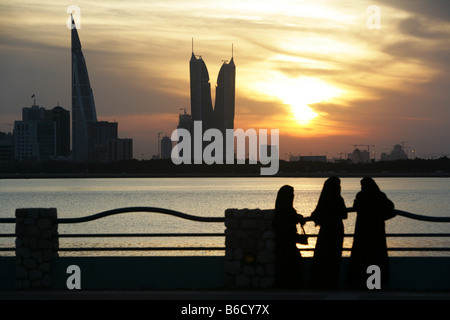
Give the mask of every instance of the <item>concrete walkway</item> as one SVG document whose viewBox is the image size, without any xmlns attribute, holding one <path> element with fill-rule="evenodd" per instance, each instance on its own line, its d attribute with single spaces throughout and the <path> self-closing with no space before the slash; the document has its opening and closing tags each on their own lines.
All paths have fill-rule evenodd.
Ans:
<svg viewBox="0 0 450 320">
<path fill-rule="evenodd" d="M 0 291 L 0 300 L 187 300 L 210 300 L 247 301 L 280 300 L 286 301 L 293 300 L 450 300 L 450 292 L 413 292 L 379 291 L 366 291 L 362 292 L 350 291 L 323 292 L 321 291 L 271 291 L 273 290 L 249 291 L 217 290 L 190 290 L 168 291 L 164 290 L 146 291 L 92 291 L 74 290 L 72 291 Z"/>
</svg>

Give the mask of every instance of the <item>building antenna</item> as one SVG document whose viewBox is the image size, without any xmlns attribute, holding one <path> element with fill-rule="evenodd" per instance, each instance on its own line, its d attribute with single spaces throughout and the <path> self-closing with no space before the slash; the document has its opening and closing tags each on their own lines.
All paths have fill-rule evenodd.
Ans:
<svg viewBox="0 0 450 320">
<path fill-rule="evenodd" d="M 232 59 L 234 55 L 234 47 L 232 42 Z"/>
<path fill-rule="evenodd" d="M 192 53 L 194 53 L 194 40 L 192 36 Z"/>
</svg>

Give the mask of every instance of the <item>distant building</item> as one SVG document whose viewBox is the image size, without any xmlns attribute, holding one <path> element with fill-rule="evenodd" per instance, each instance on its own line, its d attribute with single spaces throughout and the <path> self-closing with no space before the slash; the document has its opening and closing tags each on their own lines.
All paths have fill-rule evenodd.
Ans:
<svg viewBox="0 0 450 320">
<path fill-rule="evenodd" d="M 112 140 L 118 139 L 118 125 L 116 122 L 98 121 L 100 122 L 90 123 L 88 129 L 89 140 L 88 147 L 89 162 L 108 162 L 107 150 L 108 142 Z"/>
<path fill-rule="evenodd" d="M 75 27 L 71 29 L 72 73 L 72 157 L 74 162 L 108 162 L 132 159 L 132 139 L 118 139 L 118 124 L 115 122 L 97 121 L 96 111 L 93 93 L 90 83 L 85 59 L 81 48 L 81 44 L 78 33 Z M 72 19 L 72 25 L 75 26 L 75 22 Z"/>
<path fill-rule="evenodd" d="M 0 132 L 0 163 L 8 163 L 13 161 L 14 157 L 14 139 L 12 134 L 8 133 Z"/>
<path fill-rule="evenodd" d="M 172 141 L 170 137 L 166 136 L 164 136 L 161 140 L 161 159 L 169 159 L 171 158 L 172 146 Z"/>
<path fill-rule="evenodd" d="M 212 127 L 213 117 L 213 109 L 212 104 L 210 83 L 209 74 L 206 65 L 201 56 L 196 57 L 193 51 L 192 53 L 190 63 L 190 82 L 191 112 L 193 121 L 202 121 L 202 125 L 204 131 Z"/>
<path fill-rule="evenodd" d="M 105 162 L 111 162 L 127 160 L 131 160 L 133 157 L 133 146 L 132 139 L 109 139 L 106 145 Z"/>
<path fill-rule="evenodd" d="M 224 62 L 223 63 L 218 75 L 216 91 L 216 97 L 214 109 L 215 127 L 221 131 L 224 137 L 225 135 L 226 129 L 234 129 L 235 105 L 235 88 L 236 68 L 232 57 L 230 63 Z"/>
<path fill-rule="evenodd" d="M 184 129 L 188 131 L 191 135 L 192 138 L 193 134 L 193 120 L 191 115 L 186 113 L 186 111 L 184 108 L 184 113 L 180 113 L 179 116 L 179 121 L 177 127 L 177 129 Z M 191 139 L 191 157 L 193 154 L 194 139 Z M 181 149 L 180 152 L 180 157 L 184 156 L 183 155 L 183 149 Z M 183 139 L 179 139 L 176 143 L 180 143 Z"/>
<path fill-rule="evenodd" d="M 70 153 L 70 115 L 68 111 L 59 106 L 49 110 L 34 104 L 31 107 L 22 109 L 22 121 L 15 121 L 14 128 L 14 159 L 20 161 L 45 161 L 57 159 L 63 157 L 67 159 Z"/>
<path fill-rule="evenodd" d="M 58 105 L 52 109 L 45 112 L 47 121 L 52 121 L 54 124 L 55 135 L 54 148 L 54 156 L 58 159 L 68 159 L 70 155 L 70 112 L 64 109 Z"/>
<path fill-rule="evenodd" d="M 327 158 L 326 155 L 307 156 L 303 156 L 297 155 L 299 156 L 290 155 L 289 160 L 290 162 L 301 161 L 317 162 L 321 162 L 325 163 L 327 162 Z"/>
<path fill-rule="evenodd" d="M 90 162 L 112 162 L 132 159 L 132 154 L 133 146 L 132 139 L 118 139 L 118 122 L 97 121 L 99 122 L 89 124 L 89 156 Z"/>
<path fill-rule="evenodd" d="M 398 144 L 396 144 L 393 148 L 390 154 L 382 153 L 381 156 L 381 160 L 384 161 L 388 161 L 403 160 L 408 159 L 407 155 L 404 151 L 402 145 Z"/>
<path fill-rule="evenodd" d="M 279 147 L 278 145 L 264 144 L 262 145 L 260 145 L 259 148 L 260 148 L 258 156 L 258 160 L 261 161 L 261 159 L 260 155 L 266 156 L 268 158 L 279 156 Z"/>
<path fill-rule="evenodd" d="M 193 120 L 191 115 L 186 113 L 186 111 L 184 108 L 184 113 L 180 113 L 179 116 L 179 123 L 178 121 L 177 129 L 185 129 L 189 131 L 192 135 L 193 129 Z"/>
<path fill-rule="evenodd" d="M 51 122 L 30 120 L 28 121 L 15 121 L 14 128 L 14 159 L 20 161 L 44 161 L 53 159 L 55 154 L 54 151 L 54 143 L 55 137 L 54 124 Z"/>
<path fill-rule="evenodd" d="M 20 161 L 32 161 L 30 160 L 39 161 L 39 145 L 37 137 L 37 130 L 36 121 L 14 121 L 14 159 Z"/>
<path fill-rule="evenodd" d="M 361 150 L 357 148 L 353 150 L 354 151 L 350 154 L 348 154 L 348 159 L 352 161 L 354 163 L 370 163 L 370 152 L 366 150 Z"/>
<path fill-rule="evenodd" d="M 45 113 L 46 109 L 35 104 L 35 101 L 34 104 L 30 107 L 28 107 L 22 108 L 22 121 L 39 121 L 44 120 L 46 116 Z"/>
</svg>

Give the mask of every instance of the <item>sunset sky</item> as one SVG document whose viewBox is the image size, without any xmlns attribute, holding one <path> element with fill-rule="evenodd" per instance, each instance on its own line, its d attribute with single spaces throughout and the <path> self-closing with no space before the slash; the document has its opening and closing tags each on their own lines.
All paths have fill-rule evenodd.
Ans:
<svg viewBox="0 0 450 320">
<path fill-rule="evenodd" d="M 141 1 L 39 1 L 1 0 L 0 8 L 0 132 L 12 131 L 12 124 L 21 118 L 21 109 L 32 104 L 31 94 L 35 94 L 37 104 L 50 109 L 58 104 L 71 111 L 71 70 L 70 31 L 67 27 L 68 7 L 74 4 L 80 8 L 80 37 L 94 94 L 98 120 L 119 122 L 119 137 L 134 139 L 134 157 L 148 159 L 157 152 L 157 132 L 170 135 L 177 125 L 180 109 L 185 108 L 190 112 L 189 65 L 193 37 L 195 54 L 202 56 L 208 68 L 214 104 L 216 80 L 222 61 L 231 59 L 233 43 L 236 68 L 236 107 L 235 128 L 280 129 L 280 157 L 284 158 L 286 154 L 325 155 L 330 158 L 351 152 L 354 144 L 371 145 L 377 159 L 382 152 L 389 152 L 395 144 L 402 142 L 419 156 L 450 154 L 450 2 L 446 0 L 354 0 L 334 1 L 314 0 L 202 1 L 163 0 Z M 367 10 L 372 4 L 380 9 L 380 29 L 368 28 L 372 11 Z"/>
</svg>

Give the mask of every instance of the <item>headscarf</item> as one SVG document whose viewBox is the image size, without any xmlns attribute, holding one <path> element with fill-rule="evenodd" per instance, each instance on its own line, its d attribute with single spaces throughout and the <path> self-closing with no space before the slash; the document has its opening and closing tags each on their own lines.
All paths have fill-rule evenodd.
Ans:
<svg viewBox="0 0 450 320">
<path fill-rule="evenodd" d="M 341 188 L 340 183 L 340 179 L 334 176 L 327 179 L 324 184 L 321 194 L 319 198 L 319 204 L 327 201 L 331 198 L 337 199 L 335 198 L 340 197 Z"/>
<path fill-rule="evenodd" d="M 276 213 L 281 213 L 288 210 L 293 208 L 294 193 L 294 189 L 293 187 L 288 185 L 284 185 L 278 191 L 275 205 L 275 209 Z"/>
<path fill-rule="evenodd" d="M 336 219 L 346 219 L 347 215 L 344 201 L 341 195 L 341 191 L 340 180 L 337 176 L 332 176 L 325 181 L 316 209 L 312 212 L 311 217 L 316 225 L 322 225 L 324 221 L 330 220 L 330 217 L 333 221 Z"/>
<path fill-rule="evenodd" d="M 382 191 L 380 189 L 374 180 L 370 177 L 364 177 L 361 181 L 361 190 L 362 192 L 373 193 L 378 193 Z"/>
</svg>

